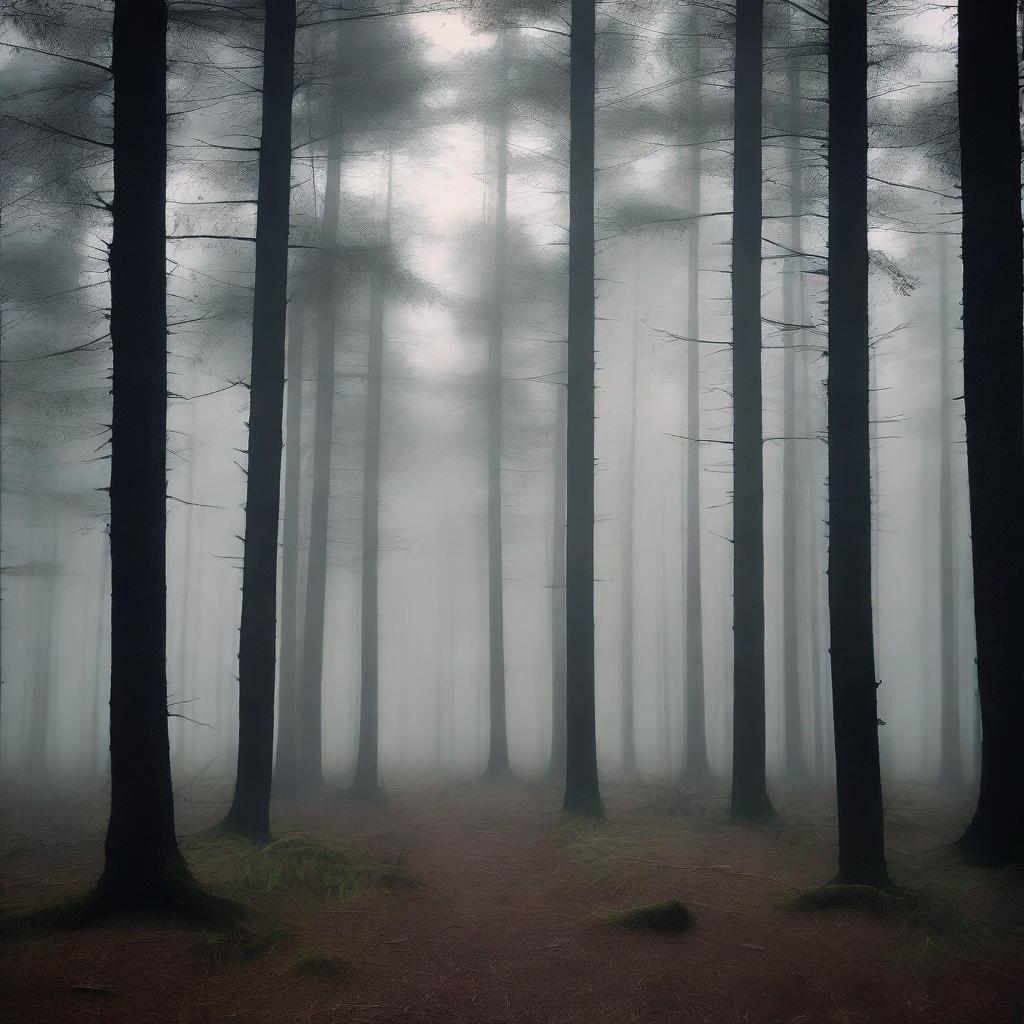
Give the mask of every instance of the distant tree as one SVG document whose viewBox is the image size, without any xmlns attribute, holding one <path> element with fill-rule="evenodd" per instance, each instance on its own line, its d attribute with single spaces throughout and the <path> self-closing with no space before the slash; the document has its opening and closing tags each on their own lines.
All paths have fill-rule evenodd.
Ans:
<svg viewBox="0 0 1024 1024">
<path fill-rule="evenodd" d="M 867 0 L 830 0 L 828 65 L 829 168 L 828 270 L 829 274 L 828 475 L 829 501 L 829 596 L 833 707 L 835 735 L 839 843 L 839 881 L 884 886 L 888 881 L 885 858 L 871 597 L 871 483 L 869 417 L 869 360 L 867 198 L 868 167 L 867 30 Z"/>
<path fill-rule="evenodd" d="M 735 112 L 732 295 L 733 332 L 734 482 L 733 505 L 734 527 L 734 673 L 732 815 L 736 819 L 762 821 L 775 816 L 766 788 L 765 759 L 764 573 L 762 390 L 761 357 L 762 83 L 763 0 L 738 0 L 736 12 Z"/>
<path fill-rule="evenodd" d="M 387 161 L 386 206 L 380 250 L 370 271 L 364 466 L 363 472 L 362 533 L 362 568 L 360 708 L 358 753 L 352 791 L 358 797 L 368 800 L 380 799 L 378 754 L 379 742 L 379 529 L 381 434 L 385 311 L 389 283 L 387 270 L 391 241 L 393 152 L 389 151 Z"/>
<path fill-rule="evenodd" d="M 1015 3 L 1011 0 L 989 0 L 985 3 L 962 3 L 958 9 L 958 95 L 963 216 L 963 268 L 964 387 L 973 564 L 978 681 L 982 721 L 981 779 L 976 811 L 960 843 L 980 862 L 1000 866 L 1024 856 L 1024 703 L 1024 630 L 1024 550 L 1019 523 L 1024 494 L 1024 249 L 1022 238 L 1020 110 Z"/>
<path fill-rule="evenodd" d="M 594 267 L 594 214 L 595 0 L 572 0 L 570 43 L 569 305 L 568 310 L 566 598 L 566 672 L 567 722 L 565 811 L 597 817 L 603 813 L 598 777 L 596 751 L 594 651 Z"/>
<path fill-rule="evenodd" d="M 239 734 L 237 772 L 233 800 L 221 828 L 262 842 L 270 839 L 269 813 L 273 767 L 277 614 L 277 575 L 288 266 L 292 116 L 294 77 L 295 0 L 267 0 L 265 11 L 262 93 L 262 126 L 259 158 L 250 388 L 249 431 L 239 661 Z"/>
</svg>

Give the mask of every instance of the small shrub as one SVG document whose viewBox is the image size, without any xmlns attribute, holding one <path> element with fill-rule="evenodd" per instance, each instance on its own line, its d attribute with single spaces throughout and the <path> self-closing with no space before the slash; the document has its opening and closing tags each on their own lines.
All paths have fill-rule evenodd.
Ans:
<svg viewBox="0 0 1024 1024">
<path fill-rule="evenodd" d="M 693 917 L 685 905 L 676 900 L 664 900 L 616 911 L 607 911 L 591 915 L 587 920 L 592 924 L 619 927 L 632 930 L 671 933 L 680 933 L 690 928 L 693 923 Z"/>
</svg>

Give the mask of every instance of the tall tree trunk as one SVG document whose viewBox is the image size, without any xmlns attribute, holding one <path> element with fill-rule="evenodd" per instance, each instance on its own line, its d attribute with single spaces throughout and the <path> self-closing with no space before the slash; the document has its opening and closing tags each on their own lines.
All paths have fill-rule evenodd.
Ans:
<svg viewBox="0 0 1024 1024">
<path fill-rule="evenodd" d="M 621 699 L 622 773 L 628 777 L 634 776 L 637 772 L 635 727 L 634 658 L 634 636 L 635 592 L 634 588 L 635 548 L 634 534 L 636 502 L 637 420 L 639 361 L 639 337 L 640 237 L 637 231 L 633 261 L 631 345 L 630 352 L 630 381 L 628 419 L 626 442 L 626 471 L 622 499 L 621 534 L 622 566 L 621 619 Z"/>
<path fill-rule="evenodd" d="M 594 318 L 595 311 L 594 262 L 595 0 L 572 0 L 570 55 L 570 160 L 567 439 L 567 514 L 566 547 L 567 750 L 564 809 L 569 812 L 595 816 L 603 814 L 597 768 L 596 743 L 594 631 Z"/>
<path fill-rule="evenodd" d="M 871 481 L 872 530 L 871 561 L 873 636 L 877 664 L 881 663 L 883 617 L 881 605 L 883 590 L 881 575 L 881 548 L 882 540 L 881 517 L 882 508 L 881 467 L 881 439 L 880 435 L 881 415 L 879 395 L 881 390 L 880 362 L 877 345 L 871 345 L 869 357 L 869 429 L 873 471 Z M 892 730 L 883 726 L 879 738 L 879 750 L 880 768 L 887 772 L 891 770 L 892 760 Z M 880 680 L 878 690 L 879 709 L 890 707 L 891 691 L 885 687 L 884 680 Z"/>
<path fill-rule="evenodd" d="M 502 360 L 507 254 L 507 184 L 508 132 L 507 89 L 508 67 L 507 42 L 503 31 L 498 32 L 498 107 L 495 126 L 495 190 L 494 249 L 488 323 L 487 390 L 488 492 L 487 524 L 488 542 L 490 745 L 485 775 L 490 778 L 500 778 L 509 772 L 507 737 L 504 648 L 502 510 L 501 468 L 502 446 Z"/>
<path fill-rule="evenodd" d="M 1024 855 L 1024 685 L 1021 674 L 1024 663 L 1024 546 L 1020 530 L 1020 511 L 1024 503 L 1024 255 L 1022 251 L 1020 110 L 1014 0 L 988 0 L 984 3 L 962 4 L 958 12 L 959 38 L 958 97 L 960 121 L 964 283 L 963 301 L 965 409 L 972 540 L 978 677 L 983 733 L 980 790 L 976 811 L 961 842 L 977 860 L 1001 865 Z"/>
<path fill-rule="evenodd" d="M 805 782 L 808 774 L 804 748 L 804 731 L 802 718 L 798 623 L 798 538 L 801 521 L 798 487 L 796 362 L 803 339 L 803 331 L 791 326 L 785 330 L 784 387 L 782 542 L 782 605 L 785 774 L 790 781 Z M 802 151 L 799 136 L 794 138 L 787 150 L 790 187 L 790 248 L 796 253 L 802 251 Z M 791 256 L 785 263 L 783 320 L 790 325 L 803 323 L 800 282 L 802 274 L 800 256 Z M 795 52 L 787 58 L 787 89 L 792 131 L 798 136 L 801 123 L 801 69 L 799 52 Z M 790 30 L 789 43 L 795 47 L 796 41 Z"/>
<path fill-rule="evenodd" d="M 686 749 L 683 776 L 687 782 L 704 782 L 710 777 L 706 737 L 704 664 L 701 524 L 702 520 L 700 437 L 701 426 L 700 321 L 700 222 L 699 217 L 702 203 L 703 111 L 701 84 L 698 78 L 702 66 L 699 36 L 699 19 L 695 7 L 690 25 L 694 36 L 694 78 L 689 96 L 692 132 L 689 166 L 689 212 L 695 219 L 688 225 L 687 276 L 687 334 L 689 338 L 687 357 L 687 377 L 685 462 L 686 518 L 685 560 L 686 716 Z"/>
<path fill-rule="evenodd" d="M 301 653 L 298 630 L 299 573 L 299 525 L 301 496 L 303 363 L 305 306 L 304 296 L 296 293 L 290 301 L 288 314 L 285 490 L 283 506 L 283 535 L 281 597 L 281 636 L 280 640 L 277 753 L 274 780 L 276 792 L 285 798 L 296 795 L 298 776 L 298 686 L 301 675 Z"/>
<path fill-rule="evenodd" d="M 130 909 L 151 903 L 175 903 L 190 879 L 176 840 L 168 735 L 166 657 L 166 467 L 167 357 L 165 233 L 166 158 L 166 4 L 160 0 L 115 0 L 113 21 L 114 133 L 113 235 L 110 246 L 110 323 L 113 355 L 110 514 L 112 585 L 111 624 L 112 635 L 110 716 L 111 812 L 105 842 L 105 866 L 96 891 L 103 909 Z"/>
<path fill-rule="evenodd" d="M 335 383 L 336 296 L 335 279 L 338 273 L 337 244 L 342 156 L 342 89 L 340 79 L 335 82 L 332 93 L 323 218 L 321 224 L 321 253 L 317 292 L 317 374 L 313 448 L 313 481 L 310 518 L 310 541 L 307 571 L 303 631 L 303 651 L 299 721 L 299 748 L 298 785 L 302 792 L 316 791 L 322 785 L 322 685 L 332 437 Z M 338 28 L 336 34 L 340 60 L 341 32 Z"/>
<path fill-rule="evenodd" d="M 763 469 L 761 341 L 761 276 L 762 164 L 761 139 L 763 0 L 738 0 L 736 33 L 733 253 L 732 286 L 734 438 L 734 667 L 733 756 L 731 811 L 733 819 L 761 821 L 775 816 L 766 788 L 765 747 Z"/>
<path fill-rule="evenodd" d="M 829 593 L 833 710 L 835 737 L 839 842 L 839 881 L 880 886 L 888 883 L 884 846 L 882 792 L 880 777 L 871 591 L 871 482 L 869 419 L 869 352 L 867 212 L 867 0 L 829 0 L 829 373 L 828 377 Z"/>
<path fill-rule="evenodd" d="M 562 778 L 565 773 L 566 749 L 566 614 L 565 594 L 566 578 L 566 412 L 567 397 L 565 385 L 560 381 L 557 387 L 555 424 L 551 556 L 552 565 L 551 588 L 551 679 L 552 683 L 551 746 L 549 765 L 549 777 Z"/>
<path fill-rule="evenodd" d="M 378 756 L 379 740 L 379 509 L 385 306 L 388 285 L 387 262 L 390 258 L 393 154 L 388 153 L 386 213 L 381 251 L 371 272 L 370 286 L 364 469 L 362 513 L 361 646 L 361 674 L 358 753 L 352 792 L 363 799 L 380 799 Z"/>
<path fill-rule="evenodd" d="M 295 0 L 266 0 L 262 92 L 262 120 L 258 185 L 250 390 L 249 438 L 239 658 L 239 738 L 236 781 L 233 800 L 222 828 L 262 842 L 270 839 L 269 811 L 273 770 L 278 547 L 288 267 L 288 248 L 291 172 L 291 133 L 294 72 Z"/>
<path fill-rule="evenodd" d="M 189 430 L 188 441 L 192 446 L 189 452 L 186 468 L 186 504 L 182 512 L 184 519 L 184 550 L 180 561 L 181 583 L 176 641 L 173 648 L 172 662 L 174 671 L 171 707 L 179 709 L 171 713 L 176 720 L 172 733 L 173 762 L 180 768 L 185 764 L 185 737 L 184 720 L 181 716 L 187 714 L 187 696 L 189 655 L 192 638 L 190 634 L 190 618 L 193 606 L 192 589 L 194 582 L 195 545 L 194 540 L 195 531 L 196 431 L 196 406 L 191 403 L 188 407 Z"/>
<path fill-rule="evenodd" d="M 945 236 L 939 235 L 939 307 L 940 385 L 939 404 L 940 484 L 939 489 L 940 517 L 939 560 L 941 615 L 941 752 L 940 781 L 943 785 L 959 789 L 964 783 L 960 728 L 959 627 L 958 623 L 953 530 L 952 458 L 953 448 L 951 407 L 952 403 L 950 359 L 951 333 L 949 319 L 948 250 Z"/>
</svg>

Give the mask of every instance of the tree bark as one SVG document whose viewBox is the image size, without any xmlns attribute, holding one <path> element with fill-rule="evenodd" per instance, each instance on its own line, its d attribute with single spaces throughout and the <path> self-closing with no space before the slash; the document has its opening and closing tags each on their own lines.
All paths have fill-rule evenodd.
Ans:
<svg viewBox="0 0 1024 1024">
<path fill-rule="evenodd" d="M 566 781 L 563 808 L 568 812 L 592 816 L 603 815 L 599 786 L 596 751 L 594 637 L 594 347 L 594 214 L 595 0 L 573 0 L 570 46 L 570 157 L 567 436 L 566 615 L 567 672 L 566 677 L 567 736 Z"/>
<path fill-rule="evenodd" d="M 733 331 L 734 468 L 733 514 L 734 518 L 734 673 L 732 818 L 762 822 L 775 816 L 766 788 L 765 749 L 763 468 L 761 338 L 761 278 L 762 162 L 761 143 L 763 0 L 737 0 L 736 39 L 732 301 Z"/>
<path fill-rule="evenodd" d="M 277 613 L 277 580 L 288 267 L 288 246 L 291 175 L 291 134 L 294 75 L 295 0 L 266 0 L 262 92 L 262 123 L 259 163 L 250 390 L 248 467 L 247 471 L 239 660 L 239 736 L 236 779 L 233 802 L 221 827 L 260 842 L 270 840 L 269 812 L 273 771 Z"/>
<path fill-rule="evenodd" d="M 831 0 L 829 10 L 829 370 L 828 382 L 829 594 L 833 706 L 835 737 L 839 844 L 839 881 L 883 886 L 888 883 L 884 846 L 882 795 L 879 761 L 871 586 L 871 468 L 870 464 L 867 203 L 867 8 L 865 0 Z"/>
<path fill-rule="evenodd" d="M 1020 108 L 1014 0 L 988 0 L 984 3 L 962 4 L 958 12 L 959 35 L 958 100 L 960 117 L 964 284 L 963 293 L 964 385 L 973 562 L 978 681 L 982 721 L 982 758 L 977 810 L 960 842 L 978 861 L 1002 866 L 1024 855 L 1024 668 L 1024 549 L 1020 529 L 1020 510 L 1024 502 L 1024 248 L 1022 241 Z"/>
<path fill-rule="evenodd" d="M 166 471 L 167 355 L 165 229 L 166 161 L 166 5 L 160 0 L 115 0 L 113 21 L 114 135 L 113 234 L 109 252 L 113 407 L 111 444 L 110 527 L 112 582 L 111 626 L 112 634 L 110 716 L 111 812 L 105 842 L 105 866 L 96 891 L 100 905 L 114 910 L 175 901 L 176 890 L 190 879 L 176 840 L 168 736 L 166 658 Z"/>
</svg>

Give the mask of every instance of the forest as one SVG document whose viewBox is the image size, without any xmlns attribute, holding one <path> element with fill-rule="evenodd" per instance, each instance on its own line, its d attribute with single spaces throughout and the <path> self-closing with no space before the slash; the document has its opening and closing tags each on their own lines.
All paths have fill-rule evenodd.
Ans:
<svg viewBox="0 0 1024 1024">
<path fill-rule="evenodd" d="M 4 0 L 0 31 L 0 1022 L 459 1024 L 1009 1024 L 1024 1018 L 1024 235 L 1021 188 L 1024 3 L 990 0 Z"/>
</svg>

